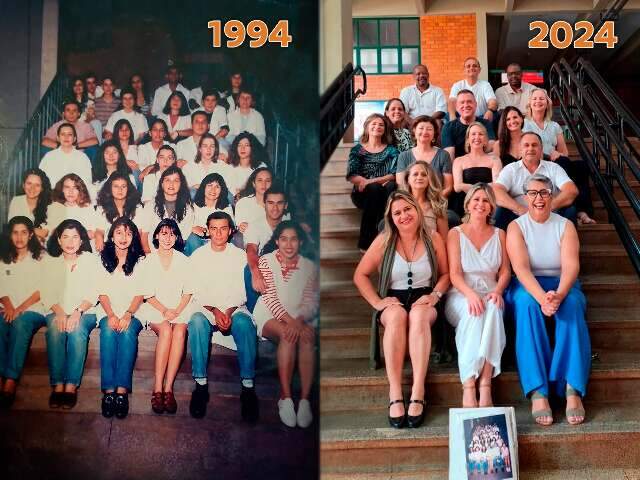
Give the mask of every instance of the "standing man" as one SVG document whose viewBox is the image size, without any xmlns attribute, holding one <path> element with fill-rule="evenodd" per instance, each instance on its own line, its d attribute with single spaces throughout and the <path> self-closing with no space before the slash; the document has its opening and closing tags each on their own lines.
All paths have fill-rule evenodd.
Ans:
<svg viewBox="0 0 640 480">
<path fill-rule="evenodd" d="M 499 111 L 503 110 L 508 106 L 516 106 L 525 116 L 527 113 L 526 109 L 531 91 L 537 87 L 535 85 L 522 81 L 523 72 L 519 64 L 515 63 L 511 63 L 507 67 L 506 71 L 508 84 L 498 88 L 495 92 Z"/>
<path fill-rule="evenodd" d="M 473 57 L 468 57 L 464 63 L 464 72 L 465 78 L 457 82 L 452 86 L 449 97 L 449 108 L 450 120 L 455 119 L 456 111 L 456 100 L 458 92 L 462 90 L 468 90 L 472 92 L 476 100 L 476 109 L 475 116 L 482 117 L 492 123 L 498 108 L 498 103 L 492 87 L 487 81 L 478 78 L 481 70 L 480 64 L 477 58 Z"/>
<path fill-rule="evenodd" d="M 210 238 L 209 246 L 204 246 L 196 250 L 190 258 L 193 299 L 193 312 L 188 325 L 188 337 L 192 355 L 192 373 L 196 383 L 189 407 L 191 415 L 195 418 L 205 417 L 209 394 L 207 382 L 208 359 L 212 333 L 217 330 L 223 333 L 230 333 L 236 345 L 241 379 L 241 415 L 244 421 L 255 423 L 259 416 L 259 407 L 254 383 L 257 346 L 257 331 L 251 316 L 245 306 L 246 298 L 244 280 L 244 270 L 246 266 L 246 256 L 244 251 L 229 243 L 235 228 L 231 218 L 226 212 L 216 211 L 207 218 L 207 231 Z"/>
<path fill-rule="evenodd" d="M 429 71 L 425 65 L 419 64 L 413 68 L 413 73 L 415 81 L 415 85 L 408 86 L 402 89 L 400 93 L 400 98 L 404 104 L 408 115 L 413 119 L 421 115 L 427 115 L 439 120 L 443 118 L 447 110 L 447 104 L 442 88 L 429 84 Z"/>
<path fill-rule="evenodd" d="M 190 98 L 190 91 L 179 82 L 182 80 L 182 74 L 177 66 L 169 66 L 166 71 L 165 77 L 168 83 L 157 88 L 154 95 L 151 113 L 152 115 L 157 116 L 163 113 L 163 109 L 171 93 L 177 90 L 184 94 L 186 100 Z"/>
</svg>

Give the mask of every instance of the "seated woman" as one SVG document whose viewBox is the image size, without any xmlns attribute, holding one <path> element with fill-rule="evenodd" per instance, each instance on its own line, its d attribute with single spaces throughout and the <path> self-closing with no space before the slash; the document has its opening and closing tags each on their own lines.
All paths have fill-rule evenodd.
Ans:
<svg viewBox="0 0 640 480">
<path fill-rule="evenodd" d="M 158 150 L 155 162 L 149 169 L 145 169 L 149 172 L 144 178 L 141 200 L 145 204 L 153 199 L 156 195 L 158 190 L 159 180 L 164 171 L 177 163 L 177 158 L 175 150 L 170 145 L 162 145 Z"/>
<path fill-rule="evenodd" d="M 191 125 L 191 120 L 189 108 L 185 97 L 182 92 L 175 90 L 168 98 L 161 114 L 157 118 L 163 120 L 167 128 L 168 137 L 167 140 L 176 144 L 180 137 L 185 138 L 191 136 L 193 133 Z"/>
<path fill-rule="evenodd" d="M 135 178 L 132 173 L 124 154 L 120 147 L 119 141 L 107 140 L 99 148 L 94 161 L 92 169 L 92 178 L 93 182 L 90 194 L 94 203 L 98 193 L 111 174 L 116 172 L 128 175 L 132 183 L 135 183 Z"/>
<path fill-rule="evenodd" d="M 36 237 L 37 237 L 43 245 L 49 233 L 47 221 L 48 219 L 48 208 L 51 203 L 51 186 L 48 178 L 44 172 L 38 168 L 27 169 L 23 175 L 22 187 L 24 194 L 13 197 L 9 205 L 8 221 L 17 216 L 23 216 L 28 218 L 32 221 Z"/>
<path fill-rule="evenodd" d="M 415 146 L 414 140 L 409 129 L 410 123 L 406 111 L 405 106 L 401 99 L 397 98 L 392 98 L 386 103 L 384 111 L 385 115 L 391 124 L 394 142 L 392 143 L 395 145 L 399 152 L 407 151 Z"/>
<path fill-rule="evenodd" d="M 219 159 L 219 145 L 215 136 L 209 133 L 205 133 L 200 139 L 198 146 L 198 152 L 193 162 L 188 162 L 183 168 L 183 172 L 187 180 L 189 186 L 194 192 L 198 189 L 203 178 L 213 173 L 217 173 L 223 176 L 226 180 L 231 178 L 231 167 Z"/>
<path fill-rule="evenodd" d="M 131 170 L 134 177 L 136 186 L 140 189 L 142 184 L 139 178 L 141 171 L 138 155 L 138 147 L 134 142 L 134 133 L 130 123 L 125 119 L 121 119 L 116 122 L 114 126 L 114 139 L 119 145 L 125 157 L 127 164 Z"/>
<path fill-rule="evenodd" d="M 150 117 L 151 103 L 150 97 L 145 93 L 145 82 L 141 74 L 135 73 L 129 78 L 129 85 L 135 94 L 135 105 L 140 112 L 146 117 Z"/>
<path fill-rule="evenodd" d="M 97 200 L 97 205 L 95 215 L 95 243 L 97 251 L 102 251 L 104 244 L 104 240 L 105 236 L 109 231 L 113 222 L 118 218 L 123 216 L 132 220 L 140 231 L 142 224 L 142 205 L 140 195 L 130 180 L 130 176 L 122 173 L 114 172 L 106 181 L 98 193 Z"/>
<path fill-rule="evenodd" d="M 31 339 L 38 329 L 46 324 L 43 306 L 40 300 L 40 283 L 42 276 L 42 247 L 36 235 L 32 220 L 23 216 L 17 216 L 10 219 L 1 247 L 0 254 L 2 270 L 0 279 L 0 408 L 10 408 L 15 399 L 17 383 L 21 375 Z"/>
<path fill-rule="evenodd" d="M 463 385 L 463 407 L 492 407 L 491 380 L 501 372 L 501 358 L 506 342 L 503 320 L 504 304 L 503 293 L 510 281 L 509 261 L 506 251 L 506 239 L 504 231 L 491 225 L 496 205 L 495 196 L 490 186 L 483 183 L 474 184 L 467 192 L 464 201 L 463 224 L 452 229 L 448 236 L 447 247 L 452 288 L 448 294 L 445 309 L 446 317 L 456 329 L 456 340 L 460 378 Z M 478 405 L 475 382 L 479 382 L 480 400 Z"/>
<path fill-rule="evenodd" d="M 145 176 L 153 169 L 156 162 L 158 152 L 160 147 L 164 145 L 169 145 L 169 143 L 165 140 L 167 136 L 167 127 L 165 122 L 160 119 L 156 119 L 151 123 L 149 131 L 150 141 L 139 145 L 137 149 L 138 160 L 138 165 L 141 170 L 139 177 L 140 182 L 144 181 Z"/>
<path fill-rule="evenodd" d="M 279 416 L 283 423 L 290 427 L 308 427 L 313 419 L 309 398 L 313 379 L 315 348 L 315 329 L 313 324 L 318 306 L 318 273 L 313 261 L 301 255 L 301 250 L 306 244 L 306 234 L 297 222 L 287 220 L 278 224 L 269 243 L 265 247 L 259 261 L 259 268 L 267 288 L 256 304 L 253 314 L 256 323 L 258 336 L 265 337 L 278 344 L 278 366 L 281 394 L 278 404 Z M 300 400 L 296 414 L 292 398 L 291 385 L 296 354 L 298 358 L 298 368 L 301 384 Z"/>
<path fill-rule="evenodd" d="M 496 180 L 502 167 L 499 158 L 487 152 L 489 139 L 486 128 L 479 122 L 474 122 L 468 126 L 465 137 L 465 149 L 467 154 L 454 160 L 452 168 L 455 194 L 450 199 L 451 208 L 461 217 L 465 214 L 463 207 L 466 192 L 475 184 L 481 182 L 489 184 Z"/>
<path fill-rule="evenodd" d="M 431 345 L 431 328 L 437 317 L 436 307 L 449 285 L 449 275 L 444 241 L 437 232 L 430 233 L 425 224 L 420 206 L 408 192 L 396 191 L 390 195 L 385 215 L 385 231 L 378 235 L 359 263 L 354 274 L 354 282 L 363 297 L 375 310 L 381 324 L 385 327 L 383 341 L 386 369 L 390 387 L 389 422 L 396 429 L 408 424 L 409 428 L 421 426 L 425 412 L 425 382 Z M 413 372 L 412 390 L 408 410 L 405 409 L 402 388 L 402 372 L 407 345 L 409 350 Z M 380 270 L 379 287 L 377 292 L 369 278 Z M 376 327 L 372 328 L 373 341 L 377 343 L 378 332 Z"/>
<path fill-rule="evenodd" d="M 349 154 L 346 179 L 353 184 L 351 198 L 356 207 L 362 210 L 362 215 L 358 247 L 362 251 L 368 249 L 378 233 L 378 224 L 382 219 L 389 194 L 396 189 L 395 176 L 398 151 L 393 144 L 391 129 L 387 118 L 379 114 L 370 114 L 364 122 L 363 133 L 358 144 L 353 147 Z"/>
<path fill-rule="evenodd" d="M 138 343 L 138 335 L 144 325 L 136 315 L 148 287 L 145 283 L 140 264 L 144 255 L 137 226 L 125 216 L 114 221 L 101 255 L 103 269 L 98 275 L 99 307 L 101 388 L 104 394 L 101 407 L 103 416 L 108 419 L 115 414 L 116 418 L 126 418 L 129 409 L 128 394 L 132 387 L 132 378 Z"/>
<path fill-rule="evenodd" d="M 511 163 L 517 162 L 521 158 L 520 149 L 520 141 L 522 136 L 525 117 L 523 113 L 516 107 L 512 106 L 507 106 L 503 111 L 500 120 L 498 130 L 498 141 L 494 142 L 493 153 L 500 158 L 503 167 Z"/>
<path fill-rule="evenodd" d="M 217 173 L 213 173 L 208 175 L 202 180 L 194 198 L 194 225 L 185 245 L 184 251 L 185 255 L 189 256 L 198 248 L 206 244 L 209 238 L 206 226 L 209 215 L 216 211 L 224 211 L 234 220 L 233 210 L 229 202 L 228 190 L 225 181 L 221 175 Z"/>
<path fill-rule="evenodd" d="M 185 310 L 190 302 L 192 292 L 187 288 L 187 280 L 190 273 L 186 257 L 181 252 L 184 246 L 184 242 L 177 224 L 173 219 L 164 219 L 158 225 L 153 234 L 153 243 L 156 251 L 147 257 L 144 263 L 144 271 L 146 294 L 146 302 L 140 308 L 140 317 L 145 319 L 158 338 L 155 354 L 155 379 L 151 402 L 152 410 L 159 414 L 164 412 L 175 414 L 177 410 L 177 403 L 173 393 L 173 386 L 183 357 L 187 328 L 190 312 Z"/>
<path fill-rule="evenodd" d="M 95 211 L 91 203 L 90 195 L 84 182 L 78 175 L 72 173 L 64 176 L 57 183 L 52 193 L 52 203 L 49 208 L 49 219 L 48 224 L 52 229 L 56 227 L 63 221 L 67 219 L 74 219 L 81 223 L 86 230 L 91 240 L 93 240 L 95 235 L 96 221 Z"/>
<path fill-rule="evenodd" d="M 228 184 L 229 190 L 234 197 L 238 196 L 240 192 L 246 188 L 248 180 L 254 170 L 260 167 L 266 167 L 267 155 L 264 148 L 253 134 L 246 132 L 242 132 L 234 139 L 229 152 L 229 164 L 232 168 L 230 178 L 225 178 Z"/>
<path fill-rule="evenodd" d="M 51 185 L 55 185 L 62 177 L 70 173 L 74 173 L 80 177 L 86 185 L 90 185 L 92 177 L 91 172 L 91 162 L 85 153 L 77 149 L 76 150 L 77 138 L 75 127 L 69 123 L 63 123 L 58 127 L 57 134 L 57 139 L 59 147 L 46 153 L 40 162 L 39 167 L 48 177 Z"/>
<path fill-rule="evenodd" d="M 133 129 L 135 137 L 134 139 L 136 143 L 140 142 L 147 132 L 148 128 L 147 118 L 139 112 L 135 104 L 136 93 L 132 90 L 127 88 L 120 93 L 121 103 L 117 110 L 112 113 L 108 120 L 103 132 L 103 138 L 107 140 L 111 139 L 116 131 L 114 127 L 117 122 L 121 120 L 128 120 Z"/>
<path fill-rule="evenodd" d="M 569 154 L 560 124 L 552 120 L 552 102 L 544 89 L 538 88 L 531 91 L 527 108 L 527 117 L 524 123 L 523 132 L 535 132 L 541 137 L 543 144 L 543 151 L 545 158 L 555 162 L 563 168 L 576 185 L 579 193 L 575 201 L 578 213 L 577 218 L 578 224 L 591 224 L 596 222 L 593 218 L 593 207 L 591 199 L 591 191 L 589 181 L 589 169 L 583 160 L 571 160 L 568 156 Z"/>
<path fill-rule="evenodd" d="M 447 201 L 441 196 L 442 188 L 434 171 L 425 161 L 417 161 L 405 172 L 407 189 L 419 203 L 422 210 L 427 228 L 431 232 L 437 231 L 444 240 L 447 236 L 448 230 L 447 207 Z"/>
<path fill-rule="evenodd" d="M 155 197 L 144 206 L 143 211 L 141 236 L 143 248 L 146 253 L 150 253 L 148 234 L 155 231 L 156 227 L 161 220 L 168 218 L 175 220 L 179 227 L 183 238 L 187 237 L 191 232 L 194 222 L 194 214 L 193 203 L 182 170 L 174 165 L 164 171 L 160 177 L 158 189 Z"/>
<path fill-rule="evenodd" d="M 516 328 L 516 353 L 521 384 L 526 395 L 532 398 L 533 416 L 536 422 L 546 426 L 554 422 L 547 398 L 552 387 L 559 396 L 566 396 L 567 402 L 566 416 L 569 423 L 575 425 L 583 422 L 585 414 L 581 399 L 586 393 L 586 387 L 591 365 L 591 350 L 589 334 L 585 318 L 586 300 L 577 278 L 579 270 L 579 241 L 575 227 L 570 221 L 552 212 L 551 207 L 553 193 L 551 181 L 542 175 L 535 174 L 528 179 L 525 190 L 529 211 L 509 225 L 507 233 L 507 250 L 516 276 L 513 280 L 509 290 L 508 300 L 513 306 Z M 555 342 L 552 350 L 545 324 L 545 317 L 555 317 Z"/>
<path fill-rule="evenodd" d="M 47 325 L 46 340 L 50 382 L 53 389 L 49 399 L 50 408 L 73 408 L 77 401 L 77 389 L 81 382 L 85 363 L 90 332 L 96 327 L 96 316 L 93 312 L 93 308 L 97 301 L 98 294 L 95 283 L 100 267 L 97 257 L 92 254 L 89 238 L 86 230 L 78 220 L 66 219 L 55 228 L 49 238 L 47 248 L 50 256 L 43 265 L 44 276 L 41 288 L 41 296 L 45 312 L 49 312 L 46 318 Z"/>
<path fill-rule="evenodd" d="M 240 198 L 236 204 L 235 209 L 235 219 L 239 232 L 244 234 L 251 223 L 265 217 L 265 210 L 264 193 L 271 187 L 273 180 L 273 173 L 268 167 L 257 167 L 252 173 L 247 181 L 247 185 L 239 194 Z"/>
</svg>

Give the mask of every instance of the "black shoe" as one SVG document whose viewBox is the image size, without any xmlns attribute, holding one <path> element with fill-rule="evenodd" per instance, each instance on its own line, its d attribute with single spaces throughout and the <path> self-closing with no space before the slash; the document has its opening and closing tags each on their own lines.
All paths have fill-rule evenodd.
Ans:
<svg viewBox="0 0 640 480">
<path fill-rule="evenodd" d="M 110 418 L 114 416 L 115 412 L 115 393 L 104 393 L 101 405 L 102 415 L 106 418 Z"/>
<path fill-rule="evenodd" d="M 53 391 L 50 396 L 49 399 L 49 407 L 54 409 L 59 408 L 63 405 L 64 401 L 64 392 L 57 392 Z"/>
<path fill-rule="evenodd" d="M 424 420 L 425 414 L 425 401 L 423 400 L 413 399 L 409 401 L 409 404 L 413 403 L 417 403 L 423 406 L 422 410 L 420 414 L 416 416 L 412 416 L 407 414 L 407 426 L 410 428 L 417 428 L 421 426 Z"/>
<path fill-rule="evenodd" d="M 189 409 L 190 413 L 193 418 L 203 418 L 206 414 L 207 404 L 209 400 L 208 384 L 202 385 L 196 383 L 195 389 L 193 390 L 191 400 L 189 405 Z"/>
<path fill-rule="evenodd" d="M 63 394 L 61 407 L 64 409 L 68 410 L 73 408 L 77 403 L 77 391 L 75 392 L 64 392 Z"/>
<path fill-rule="evenodd" d="M 117 393 L 115 397 L 115 415 L 117 419 L 123 419 L 127 417 L 129 410 L 128 393 Z"/>
<path fill-rule="evenodd" d="M 391 417 L 389 414 L 388 418 L 390 425 L 395 428 L 399 429 L 404 427 L 406 419 L 406 410 L 405 412 L 402 416 L 398 417 Z M 389 403 L 389 407 L 397 403 L 402 403 L 404 406 L 404 402 L 403 398 L 398 400 L 394 400 Z"/>
<path fill-rule="evenodd" d="M 255 387 L 250 388 L 242 386 L 240 398 L 241 406 L 241 415 L 243 420 L 250 423 L 256 423 L 259 417 L 259 402 L 255 391 Z"/>
</svg>

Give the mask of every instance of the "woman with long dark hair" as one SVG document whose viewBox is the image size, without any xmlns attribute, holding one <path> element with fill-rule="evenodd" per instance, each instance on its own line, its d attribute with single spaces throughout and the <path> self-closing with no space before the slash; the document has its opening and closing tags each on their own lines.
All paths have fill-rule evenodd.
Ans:
<svg viewBox="0 0 640 480">
<path fill-rule="evenodd" d="M 183 168 L 183 172 L 187 180 L 189 187 L 193 189 L 198 189 L 203 178 L 212 173 L 217 173 L 226 178 L 231 178 L 231 167 L 219 159 L 219 155 L 220 149 L 218 141 L 215 136 L 210 133 L 205 133 L 201 138 L 198 145 L 198 152 L 193 163 L 187 163 Z"/>
<path fill-rule="evenodd" d="M 121 149 L 119 142 L 112 140 L 107 140 L 99 148 L 93 163 L 92 174 L 93 183 L 91 192 L 93 200 L 110 175 L 116 172 L 129 175 L 131 181 L 135 183 L 135 179 L 132 174 L 124 153 Z"/>
<path fill-rule="evenodd" d="M 156 195 L 160 178 L 163 172 L 170 167 L 175 165 L 177 161 L 176 151 L 170 145 L 163 145 L 158 149 L 156 159 L 154 164 L 147 168 L 148 173 L 144 178 L 141 198 L 145 204 L 151 201 Z"/>
<path fill-rule="evenodd" d="M 141 170 L 139 176 L 139 180 L 142 182 L 147 174 L 151 172 L 156 161 L 157 155 L 160 147 L 169 144 L 166 140 L 167 134 L 167 127 L 165 122 L 161 119 L 155 119 L 151 124 L 149 130 L 150 141 L 142 144 L 138 146 L 138 165 Z"/>
<path fill-rule="evenodd" d="M 523 113 L 516 107 L 512 106 L 507 106 L 503 111 L 500 120 L 498 130 L 498 141 L 494 143 L 493 153 L 498 156 L 501 160 L 503 167 L 509 164 L 517 161 L 521 158 L 520 149 L 520 140 L 522 136 L 525 117 Z"/>
<path fill-rule="evenodd" d="M 150 117 L 151 104 L 150 97 L 146 94 L 145 89 L 146 84 L 144 78 L 139 73 L 134 73 L 129 80 L 129 85 L 135 94 L 135 105 L 139 110 L 145 117 Z"/>
<path fill-rule="evenodd" d="M 121 217 L 113 222 L 100 257 L 104 268 L 99 279 L 100 325 L 100 348 L 101 388 L 104 394 L 102 401 L 102 415 L 108 418 L 114 416 L 121 419 L 127 417 L 129 408 L 128 393 L 132 387 L 132 377 L 138 342 L 138 335 L 144 325 L 135 315 L 143 300 L 143 295 L 147 288 L 144 283 L 140 261 L 144 256 L 138 229 L 132 221 L 125 217 Z"/>
<path fill-rule="evenodd" d="M 86 107 L 88 99 L 88 95 L 85 87 L 83 78 L 78 76 L 72 78 L 71 83 L 71 89 L 69 93 L 69 97 L 77 102 L 81 107 L 81 114 Z"/>
<path fill-rule="evenodd" d="M 235 218 L 238 229 L 241 233 L 244 233 L 252 221 L 265 217 L 265 211 L 264 194 L 271 186 L 274 176 L 271 170 L 266 167 L 259 167 L 251 173 L 246 186 L 240 193 L 240 198 L 236 204 L 235 209 Z"/>
<path fill-rule="evenodd" d="M 257 167 L 267 167 L 267 157 L 266 150 L 254 135 L 247 132 L 243 132 L 236 136 L 231 145 L 229 153 L 229 165 L 233 167 L 230 179 L 228 185 L 231 192 L 235 197 L 238 193 L 246 187 L 248 179 Z"/>
<path fill-rule="evenodd" d="M 76 219 L 66 219 L 55 228 L 49 238 L 47 246 L 50 257 L 43 266 L 44 276 L 41 289 L 41 296 L 45 311 L 50 312 L 46 317 L 47 325 L 46 339 L 49 370 L 52 392 L 49 399 L 49 407 L 72 409 L 77 401 L 77 389 L 81 382 L 85 363 L 90 332 L 96 327 L 96 316 L 92 309 L 97 301 L 98 293 L 95 280 L 100 268 L 96 257 L 92 253 L 89 237 L 85 228 Z"/>
<path fill-rule="evenodd" d="M 22 186 L 23 194 L 15 196 L 11 201 L 9 205 L 9 209 L 8 220 L 17 216 L 24 216 L 28 218 L 33 222 L 35 234 L 43 244 L 46 239 L 49 232 L 47 223 L 48 217 L 48 208 L 51 203 L 51 185 L 47 176 L 43 171 L 38 168 L 33 168 L 24 171 Z"/>
<path fill-rule="evenodd" d="M 182 360 L 190 312 L 187 308 L 191 298 L 191 291 L 187 285 L 190 271 L 187 259 L 181 252 L 185 244 L 176 221 L 164 218 L 158 225 L 153 233 L 154 253 L 148 256 L 144 264 L 147 291 L 146 302 L 140 309 L 140 316 L 145 319 L 158 338 L 155 355 L 155 379 L 151 402 L 152 410 L 156 413 L 176 413 L 177 405 L 173 392 L 173 385 Z"/>
<path fill-rule="evenodd" d="M 120 119 L 115 124 L 113 128 L 114 141 L 118 143 L 126 159 L 128 165 L 137 181 L 140 173 L 140 168 L 138 156 L 138 148 L 134 140 L 134 132 L 128 120 L 124 119 Z"/>
<path fill-rule="evenodd" d="M 191 120 L 190 113 L 186 98 L 182 92 L 175 90 L 169 97 L 166 102 L 161 114 L 156 117 L 164 121 L 168 129 L 168 135 L 173 143 L 177 142 L 179 137 L 185 138 L 192 135 Z"/>
<path fill-rule="evenodd" d="M 42 275 L 41 261 L 42 257 L 42 247 L 36 235 L 32 221 L 24 216 L 11 217 L 0 247 L 0 255 L 2 262 L 0 280 L 0 408 L 9 408 L 15 399 L 17 383 L 21 375 L 31 339 L 38 329 L 46 324 L 43 306 L 40 300 L 40 279 Z"/>
<path fill-rule="evenodd" d="M 108 120 L 103 133 L 104 139 L 111 139 L 115 131 L 114 125 L 120 120 L 124 119 L 128 120 L 133 129 L 135 136 L 135 142 L 138 143 L 142 140 L 148 129 L 147 119 L 143 114 L 139 112 L 136 106 L 135 101 L 136 94 L 133 90 L 126 88 L 121 93 L 120 98 L 121 102 L 119 107 L 111 115 Z"/>
</svg>

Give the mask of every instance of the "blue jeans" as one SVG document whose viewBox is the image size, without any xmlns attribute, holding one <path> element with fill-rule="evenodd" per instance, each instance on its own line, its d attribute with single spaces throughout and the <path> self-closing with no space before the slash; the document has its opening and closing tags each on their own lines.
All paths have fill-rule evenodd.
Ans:
<svg viewBox="0 0 640 480">
<path fill-rule="evenodd" d="M 244 272 L 245 287 L 247 300 L 246 302 L 246 306 L 249 311 L 253 313 L 256 304 L 259 297 L 260 297 L 260 293 L 253 289 L 252 284 L 252 278 L 250 268 L 246 264 Z"/>
<path fill-rule="evenodd" d="M 114 390 L 118 387 L 123 387 L 130 391 L 132 387 L 132 376 L 137 352 L 138 342 L 138 336 L 143 327 L 141 323 L 137 318 L 133 317 L 127 329 L 123 332 L 116 332 L 109 326 L 107 317 L 103 317 L 100 321 L 100 355 L 101 377 L 101 390 Z"/>
<path fill-rule="evenodd" d="M 66 384 L 80 385 L 87 353 L 88 343 L 90 332 L 96 327 L 96 314 L 85 314 L 81 316 L 79 323 L 75 330 L 71 332 L 61 332 L 55 324 L 55 314 L 49 314 L 46 318 L 47 328 L 46 337 L 48 361 L 50 373 L 50 382 L 52 386 Z"/>
<path fill-rule="evenodd" d="M 0 314 L 0 377 L 16 380 L 20 377 L 25 361 L 31 339 L 38 329 L 46 325 L 45 317 L 39 313 L 31 311 L 26 311 L 13 320 L 11 323 L 6 322 L 2 314 Z"/>
<path fill-rule="evenodd" d="M 241 379 L 253 379 L 255 375 L 255 363 L 257 348 L 257 330 L 250 316 L 237 311 L 232 314 L 231 334 L 236 344 Z M 188 324 L 188 335 L 192 358 L 192 373 L 194 378 L 207 378 L 208 359 L 212 333 L 214 328 L 204 314 L 197 312 L 192 315 Z"/>
<path fill-rule="evenodd" d="M 184 252 L 183 252 L 186 256 L 190 256 L 193 252 L 204 245 L 208 243 L 209 239 L 203 239 L 193 233 L 191 233 L 185 242 Z"/>
</svg>

